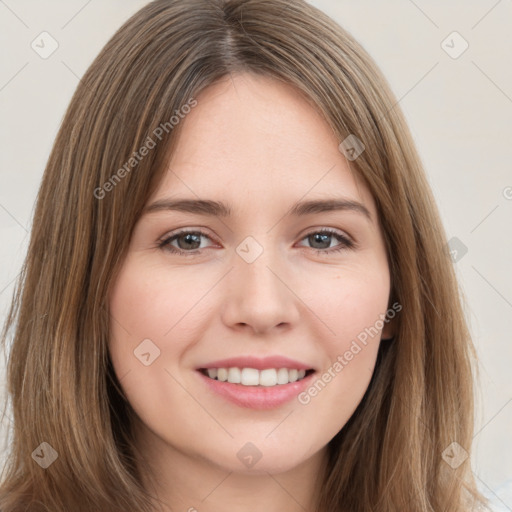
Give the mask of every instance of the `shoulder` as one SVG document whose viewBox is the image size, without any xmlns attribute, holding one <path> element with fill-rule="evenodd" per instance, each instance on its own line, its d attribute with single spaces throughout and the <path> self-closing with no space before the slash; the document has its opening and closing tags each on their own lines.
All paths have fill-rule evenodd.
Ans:
<svg viewBox="0 0 512 512">
<path fill-rule="evenodd" d="M 510 512 L 512 509 L 512 479 L 509 479 L 493 489 L 487 486 L 482 485 L 480 490 L 489 501 L 491 512 Z"/>
</svg>

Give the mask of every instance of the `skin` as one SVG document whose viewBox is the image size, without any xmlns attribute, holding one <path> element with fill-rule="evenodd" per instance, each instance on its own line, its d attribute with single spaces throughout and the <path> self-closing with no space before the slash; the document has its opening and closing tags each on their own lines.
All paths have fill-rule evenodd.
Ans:
<svg viewBox="0 0 512 512">
<path fill-rule="evenodd" d="M 364 329 L 374 325 L 389 307 L 390 273 L 374 200 L 366 186 L 353 175 L 331 129 L 306 99 L 291 86 L 266 77 L 244 73 L 225 78 L 197 96 L 198 104 L 185 118 L 177 146 L 164 177 L 147 205 L 166 198 L 211 199 L 226 202 L 234 212 L 231 219 L 169 210 L 144 213 L 135 226 L 128 251 L 109 298 L 112 317 L 109 350 L 115 370 L 125 394 L 136 413 L 137 446 L 153 473 L 143 472 L 145 483 L 166 505 L 160 510 L 219 511 L 229 504 L 232 510 L 258 512 L 313 510 L 317 481 L 326 460 L 326 445 L 350 418 L 369 385 L 381 339 L 392 336 L 392 323 L 385 323 L 379 335 L 373 337 L 307 405 L 295 399 L 272 410 L 253 410 L 237 406 L 209 390 L 198 375 L 197 366 L 217 359 L 237 356 L 278 354 L 303 361 L 318 369 L 317 378 L 329 369 Z M 330 211 L 295 218 L 285 214 L 300 200 L 347 198 L 361 203 L 370 211 L 372 222 L 356 211 Z M 179 255 L 157 246 L 159 241 L 183 228 L 207 234 L 191 241 L 182 236 L 170 244 L 195 256 Z M 264 251 L 253 263 L 247 263 L 235 250 L 248 235 L 254 238 Z M 358 246 L 327 254 L 328 250 L 344 243 L 332 235 L 323 242 L 308 235 L 330 228 L 356 242 Z M 133 353 L 143 339 L 151 339 L 161 354 L 147 367 Z M 236 455 L 249 440 L 263 456 L 251 469 L 245 466 Z"/>
</svg>

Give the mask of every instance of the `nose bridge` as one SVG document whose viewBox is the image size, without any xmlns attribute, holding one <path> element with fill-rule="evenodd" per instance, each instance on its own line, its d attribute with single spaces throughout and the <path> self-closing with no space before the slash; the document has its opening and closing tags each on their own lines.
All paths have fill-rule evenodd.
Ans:
<svg viewBox="0 0 512 512">
<path fill-rule="evenodd" d="M 236 247 L 236 254 L 234 258 L 234 270 L 230 272 L 229 291 L 226 295 L 228 303 L 225 320 L 229 324 L 250 324 L 255 330 L 262 331 L 284 323 L 291 323 L 299 317 L 295 302 L 295 296 L 286 285 L 287 278 L 285 270 L 284 255 L 280 254 L 274 239 L 271 235 L 266 234 L 258 237 L 249 236 Z"/>
<path fill-rule="evenodd" d="M 236 248 L 237 257 L 235 259 L 235 272 L 243 287 L 243 283 L 254 294 L 265 294 L 270 301 L 276 295 L 282 295 L 283 282 L 275 275 L 279 274 L 282 263 L 281 259 L 284 255 L 280 255 L 274 239 L 272 235 L 266 234 L 264 235 L 258 235 L 258 238 L 251 236 L 246 237 Z"/>
</svg>

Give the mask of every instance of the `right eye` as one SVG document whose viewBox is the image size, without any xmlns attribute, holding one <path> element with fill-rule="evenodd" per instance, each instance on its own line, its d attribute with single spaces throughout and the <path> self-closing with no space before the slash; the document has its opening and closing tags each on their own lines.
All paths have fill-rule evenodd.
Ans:
<svg viewBox="0 0 512 512">
<path fill-rule="evenodd" d="M 169 252 L 185 256 L 192 256 L 197 255 L 202 252 L 200 248 L 201 242 L 201 237 L 203 237 L 211 240 L 210 237 L 201 231 L 193 230 L 182 230 L 174 234 L 169 235 L 159 242 L 158 247 Z M 180 247 L 176 247 L 172 244 L 176 241 Z"/>
</svg>

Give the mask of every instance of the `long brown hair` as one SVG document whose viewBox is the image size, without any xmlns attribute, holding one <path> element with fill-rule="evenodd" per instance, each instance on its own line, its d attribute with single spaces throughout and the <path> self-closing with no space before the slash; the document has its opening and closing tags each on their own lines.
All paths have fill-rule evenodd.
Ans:
<svg viewBox="0 0 512 512">
<path fill-rule="evenodd" d="M 3 512 L 36 511 L 151 511 L 153 502 L 142 485 L 131 430 L 131 409 L 123 396 L 108 356 L 109 316 L 107 298 L 141 210 L 161 177 L 186 113 L 202 90 L 230 73 L 249 72 L 269 76 L 299 88 L 324 117 L 340 142 L 354 134 L 366 148 L 349 166 L 364 179 L 375 199 L 386 243 L 392 283 L 392 300 L 404 306 L 397 318 L 395 339 L 382 344 L 372 381 L 354 415 L 329 444 L 329 461 L 319 494 L 318 512 L 469 511 L 483 501 L 475 486 L 468 457 L 461 465 L 449 464 L 445 453 L 470 453 L 473 424 L 473 348 L 438 211 L 404 118 L 390 87 L 369 55 L 355 39 L 326 15 L 303 0 L 155 0 L 133 15 L 112 37 L 85 73 L 70 103 L 49 158 L 38 195 L 29 249 L 4 329 L 3 346 L 12 338 L 8 369 L 8 393 L 12 402 L 13 428 L 9 455 L 0 487 L 0 508 Z M 46 469 L 36 462 L 38 457 L 56 457 Z"/>
</svg>

